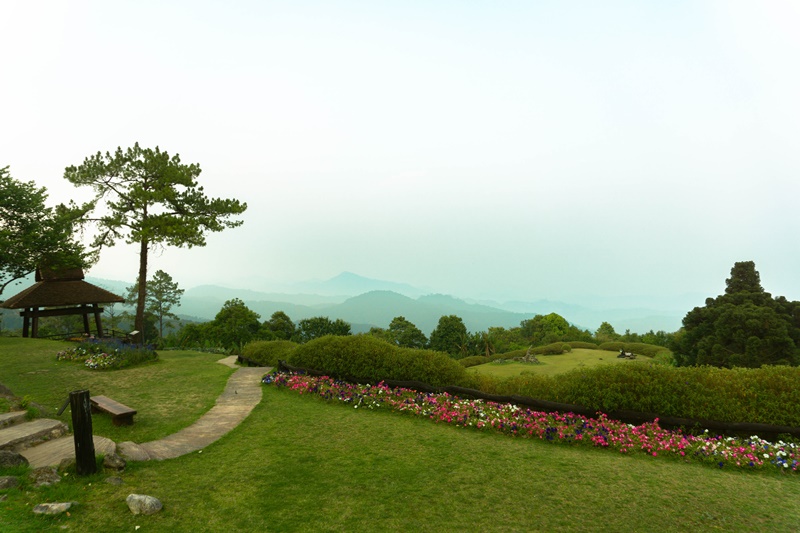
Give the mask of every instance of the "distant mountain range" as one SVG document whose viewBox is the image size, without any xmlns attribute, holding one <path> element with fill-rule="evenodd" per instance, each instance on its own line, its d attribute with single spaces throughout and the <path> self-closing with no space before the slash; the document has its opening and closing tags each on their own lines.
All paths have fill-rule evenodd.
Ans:
<svg viewBox="0 0 800 533">
<path fill-rule="evenodd" d="M 240 298 L 265 321 L 276 311 L 283 311 L 295 321 L 316 316 L 327 316 L 332 319 L 340 318 L 350 323 L 354 332 L 363 332 L 374 326 L 386 328 L 394 317 L 403 316 L 415 324 L 427 335 L 435 328 L 441 316 L 453 314 L 460 316 L 470 331 L 483 331 L 493 326 L 514 327 L 537 314 L 557 313 L 580 328 L 594 331 L 604 321 L 611 323 L 617 332 L 622 333 L 627 329 L 641 333 L 651 330 L 677 331 L 689 307 L 682 311 L 641 308 L 596 308 L 550 300 L 501 302 L 464 300 L 448 295 L 430 293 L 410 285 L 367 278 L 349 272 L 345 272 L 329 280 L 304 282 L 281 287 L 288 292 L 268 292 L 211 285 L 204 285 L 186 289 L 181 301 L 181 306 L 175 309 L 182 318 L 193 320 L 211 320 L 227 300 Z M 123 296 L 132 282 L 87 277 L 87 281 Z M 33 281 L 7 291 L 6 298 L 28 285 Z"/>
</svg>

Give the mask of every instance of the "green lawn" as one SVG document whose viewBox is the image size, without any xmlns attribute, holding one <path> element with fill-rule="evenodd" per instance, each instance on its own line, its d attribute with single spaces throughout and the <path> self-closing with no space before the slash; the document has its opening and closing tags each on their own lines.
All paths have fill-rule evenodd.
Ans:
<svg viewBox="0 0 800 533">
<path fill-rule="evenodd" d="M 75 346 L 74 343 L 36 339 L 0 338 L 0 382 L 21 397 L 29 397 L 31 401 L 44 407 L 46 415 L 71 424 L 71 417 L 68 408 L 59 418 L 54 414 L 68 396 L 70 391 L 88 389 L 92 395 L 105 395 L 137 410 L 134 426 L 117 427 L 112 424 L 110 416 L 98 415 L 93 417 L 94 433 L 110 438 L 118 442 L 129 440 L 144 442 L 164 437 L 189 425 L 213 406 L 233 370 L 216 362 L 222 356 L 183 351 L 161 351 L 158 362 L 124 370 L 110 371 L 89 370 L 80 363 L 65 361 L 56 361 L 55 356 L 59 350 Z"/>
<path fill-rule="evenodd" d="M 519 375 L 524 372 L 532 372 L 544 375 L 553 375 L 563 373 L 576 368 L 597 366 L 603 364 L 628 364 L 645 361 L 650 362 L 652 358 L 639 355 L 636 360 L 621 359 L 617 357 L 618 353 L 604 350 L 574 349 L 570 352 L 559 355 L 537 355 L 540 364 L 518 363 L 514 362 L 508 363 L 499 363 L 495 362 L 471 367 L 467 369 L 469 371 L 504 378 Z"/>
<path fill-rule="evenodd" d="M 0 491 L 9 497 L 0 504 L 3 531 L 135 531 L 225 531 L 706 531 L 795 531 L 800 529 L 800 478 L 780 472 L 738 472 L 643 456 L 624 456 L 601 449 L 579 448 L 461 429 L 399 414 L 359 410 L 267 386 L 262 401 L 239 427 L 203 451 L 172 460 L 130 464 L 119 487 L 104 483 L 102 473 L 88 478 L 67 477 L 59 485 L 49 488 Z M 162 499 L 164 511 L 151 517 L 131 516 L 123 500 L 129 493 L 147 493 Z M 40 501 L 80 501 L 70 514 L 52 518 L 34 516 L 29 509 Z M 200 373 L 206 367 L 223 367 L 212 362 L 217 356 L 185 353 L 180 362 Z M 174 383 L 176 396 L 197 385 L 196 381 L 182 386 L 180 379 Z M 124 375 L 132 369 L 110 373 Z"/>
</svg>

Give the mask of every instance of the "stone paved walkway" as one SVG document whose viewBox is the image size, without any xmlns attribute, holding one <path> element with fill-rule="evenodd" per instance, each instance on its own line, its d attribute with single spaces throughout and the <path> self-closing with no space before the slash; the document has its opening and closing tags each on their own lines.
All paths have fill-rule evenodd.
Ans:
<svg viewBox="0 0 800 533">
<path fill-rule="evenodd" d="M 116 445 L 116 452 L 129 460 L 160 460 L 173 458 L 202 449 L 214 442 L 239 424 L 261 400 L 262 394 L 261 376 L 270 371 L 271 367 L 236 367 L 237 356 L 229 356 L 217 362 L 233 368 L 238 368 L 230 377 L 223 392 L 218 398 L 215 405 L 192 425 L 174 434 L 159 440 L 141 444 L 125 442 Z M 29 460 L 34 467 L 58 465 L 63 458 L 75 455 L 72 435 L 29 449 L 31 454 L 35 454 L 36 462 Z M 110 453 L 114 448 L 114 442 L 102 437 L 94 436 L 96 453 Z"/>
</svg>

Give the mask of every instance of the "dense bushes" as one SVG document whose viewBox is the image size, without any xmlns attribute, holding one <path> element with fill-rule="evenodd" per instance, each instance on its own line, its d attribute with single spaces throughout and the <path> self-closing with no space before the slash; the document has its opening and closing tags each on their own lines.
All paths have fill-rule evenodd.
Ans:
<svg viewBox="0 0 800 533">
<path fill-rule="evenodd" d="M 271 366 L 273 367 L 278 365 L 278 360 L 289 360 L 293 352 L 298 345 L 297 343 L 286 340 L 277 340 L 273 341 L 257 341 L 251 342 L 244 346 L 242 350 L 242 356 L 263 366 Z"/>
<path fill-rule="evenodd" d="M 659 364 L 636 363 L 620 365 L 605 365 L 584 369 L 577 369 L 554 378 L 530 373 L 504 380 L 480 378 L 482 390 L 497 394 L 526 396 L 539 399 L 579 405 L 602 411 L 629 410 L 653 413 L 658 415 L 729 422 L 746 422 L 793 426 L 800 426 L 800 368 L 777 366 L 770 366 L 757 369 L 723 369 L 712 367 L 687 367 L 677 368 Z"/>
<path fill-rule="evenodd" d="M 326 336 L 296 347 L 288 361 L 294 366 L 322 371 L 336 377 L 344 377 L 358 381 L 375 383 L 385 379 L 400 380 L 418 380 L 433 386 L 445 386 L 452 385 L 469 386 L 475 384 L 464 367 L 446 354 L 434 351 L 396 347 L 384 341 L 368 335 L 346 336 Z"/>
</svg>

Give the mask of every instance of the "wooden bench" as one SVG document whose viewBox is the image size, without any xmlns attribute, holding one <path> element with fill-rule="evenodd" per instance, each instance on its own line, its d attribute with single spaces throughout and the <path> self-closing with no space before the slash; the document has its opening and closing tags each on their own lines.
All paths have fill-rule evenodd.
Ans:
<svg viewBox="0 0 800 533">
<path fill-rule="evenodd" d="M 129 425 L 133 425 L 133 417 L 137 411 L 114 400 L 102 395 L 90 397 L 93 412 L 103 411 L 112 415 L 112 421 L 115 426 Z"/>
</svg>

